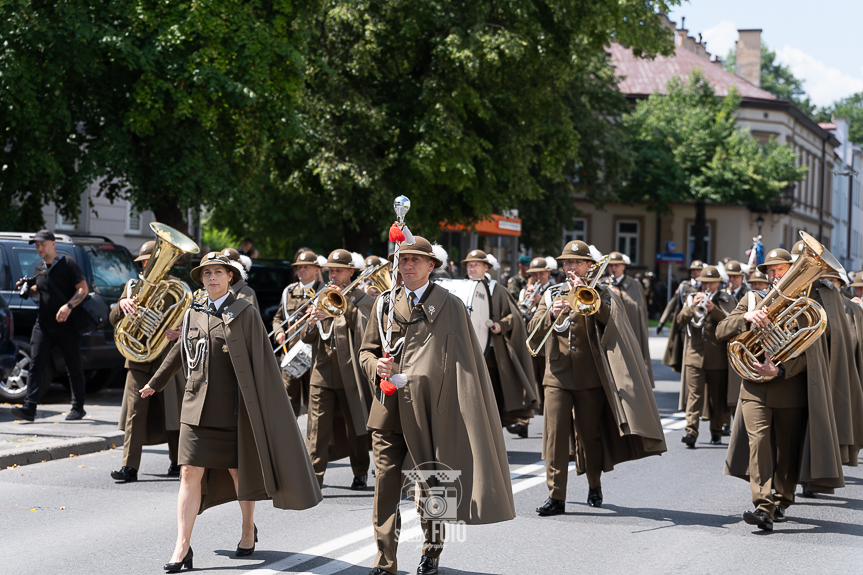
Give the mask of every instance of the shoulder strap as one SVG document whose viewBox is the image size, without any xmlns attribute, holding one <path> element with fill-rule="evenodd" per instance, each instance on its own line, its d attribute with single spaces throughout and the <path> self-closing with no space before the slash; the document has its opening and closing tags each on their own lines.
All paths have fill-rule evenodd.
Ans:
<svg viewBox="0 0 863 575">
<path fill-rule="evenodd" d="M 754 289 L 746 294 L 748 299 L 747 306 L 748 307 L 747 311 L 753 311 L 755 307 L 756 303 L 756 295 Z"/>
</svg>

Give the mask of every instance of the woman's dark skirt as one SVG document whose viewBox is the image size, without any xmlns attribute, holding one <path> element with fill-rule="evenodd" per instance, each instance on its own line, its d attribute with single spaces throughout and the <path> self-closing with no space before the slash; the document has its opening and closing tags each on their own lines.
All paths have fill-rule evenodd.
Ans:
<svg viewBox="0 0 863 575">
<path fill-rule="evenodd" d="M 197 426 L 181 423 L 178 460 L 178 464 L 213 469 L 238 469 L 238 437 L 237 428 L 214 428 Z"/>
</svg>

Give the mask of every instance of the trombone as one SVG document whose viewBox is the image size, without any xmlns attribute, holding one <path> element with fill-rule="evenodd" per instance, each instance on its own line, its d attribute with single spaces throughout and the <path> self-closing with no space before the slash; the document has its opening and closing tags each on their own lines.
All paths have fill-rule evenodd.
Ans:
<svg viewBox="0 0 863 575">
<path fill-rule="evenodd" d="M 375 266 L 367 268 L 350 284 L 342 290 L 335 286 L 329 284 L 294 312 L 279 327 L 289 322 L 294 322 L 286 331 L 285 342 L 272 350 L 276 353 L 283 348 L 287 349 L 288 342 L 305 330 L 310 322 L 312 312 L 316 309 L 320 309 L 326 312 L 329 317 L 333 318 L 341 316 L 346 312 L 347 306 L 346 296 L 350 294 L 360 282 L 368 280 L 382 292 L 391 289 L 391 278 L 388 272 L 389 261 Z M 311 303 L 311 308 L 298 320 L 300 312 Z"/>
<path fill-rule="evenodd" d="M 552 323 L 542 340 L 535 349 L 531 347 L 531 341 L 537 333 L 551 312 L 555 302 L 562 299 L 566 299 L 572 310 L 570 314 L 592 315 L 598 312 L 601 303 L 600 296 L 596 289 L 597 285 L 602 277 L 609 260 L 610 256 L 606 255 L 600 261 L 593 264 L 589 270 L 585 279 L 590 283 L 586 285 L 573 285 L 568 279 L 554 295 L 554 299 L 526 340 L 526 346 L 533 357 L 537 356 L 554 330 L 558 326 L 558 322 L 563 314 L 559 315 Z"/>
</svg>

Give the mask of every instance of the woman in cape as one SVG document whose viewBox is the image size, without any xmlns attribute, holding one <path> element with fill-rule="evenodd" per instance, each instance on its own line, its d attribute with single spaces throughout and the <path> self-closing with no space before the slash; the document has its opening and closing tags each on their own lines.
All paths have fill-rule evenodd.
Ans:
<svg viewBox="0 0 863 575">
<path fill-rule="evenodd" d="M 171 350 L 162 365 L 140 394 L 145 398 L 161 390 L 182 367 L 186 381 L 181 420 L 178 463 L 183 466 L 178 501 L 178 535 L 171 561 L 164 566 L 166 573 L 192 568 L 193 553 L 190 541 L 196 515 L 209 507 L 239 499 L 243 517 L 241 538 L 236 556 L 251 556 L 257 540 L 257 530 L 254 524 L 254 501 L 269 499 L 280 509 L 307 509 L 319 503 L 322 497 L 295 419 L 285 416 L 291 408 L 261 317 L 247 300 L 237 299 L 229 287 L 240 278 L 227 256 L 211 251 L 191 273 L 192 279 L 207 289 L 206 307 L 197 303 L 186 313 L 179 342 Z"/>
</svg>

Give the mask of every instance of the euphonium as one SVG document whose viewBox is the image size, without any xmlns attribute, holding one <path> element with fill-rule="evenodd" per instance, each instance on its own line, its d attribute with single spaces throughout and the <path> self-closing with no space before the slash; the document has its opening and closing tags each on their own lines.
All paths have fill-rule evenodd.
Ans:
<svg viewBox="0 0 863 575">
<path fill-rule="evenodd" d="M 157 237 L 155 247 L 143 272 L 128 297 L 137 297 L 138 308 L 134 314 L 123 318 L 116 324 L 114 339 L 121 354 L 130 361 L 145 362 L 154 359 L 160 355 L 168 343 L 165 333 L 167 329 L 175 329 L 179 326 L 186 311 L 192 303 L 193 294 L 186 284 L 178 280 L 164 278 L 175 261 L 185 253 L 195 254 L 199 252 L 197 244 L 185 235 L 164 224 L 154 222 L 149 225 Z M 169 297 L 174 300 L 172 304 L 166 305 Z"/>
<path fill-rule="evenodd" d="M 732 338 L 728 346 L 729 361 L 734 370 L 745 379 L 753 381 L 764 381 L 773 379 L 757 374 L 751 364 L 763 362 L 765 353 L 777 364 L 802 354 L 826 330 L 827 320 L 826 313 L 818 303 L 800 294 L 809 286 L 827 272 L 844 272 L 843 266 L 813 236 L 801 231 L 800 234 L 805 244 L 804 250 L 788 271 L 767 293 L 755 310 L 765 310 L 771 323 L 765 328 L 756 328 Z"/>
</svg>

